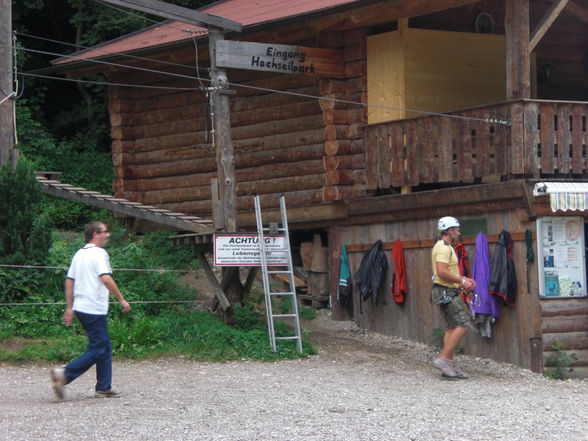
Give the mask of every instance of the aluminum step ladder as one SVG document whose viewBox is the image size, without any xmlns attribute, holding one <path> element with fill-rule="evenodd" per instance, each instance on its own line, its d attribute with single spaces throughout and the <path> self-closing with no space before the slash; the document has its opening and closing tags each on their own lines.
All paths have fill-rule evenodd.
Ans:
<svg viewBox="0 0 588 441">
<path fill-rule="evenodd" d="M 287 219 L 285 200 L 284 196 L 280 196 L 280 224 L 272 223 L 269 228 L 263 228 L 260 198 L 258 194 L 254 198 L 260 255 L 262 276 L 264 289 L 270 345 L 273 352 L 277 351 L 276 340 L 296 340 L 298 352 L 302 354 L 302 341 L 296 293 Z M 277 274 L 288 275 L 290 291 L 272 292 L 268 276 Z M 275 319 L 289 319 L 293 320 L 294 335 L 275 337 Z M 288 297 L 291 302 L 290 313 L 274 313 L 272 300 L 277 297 Z M 278 249 L 268 247 L 265 240 L 267 235 L 284 235 L 284 248 Z M 287 265 L 272 265 L 270 270 L 268 260 L 268 254 L 282 254 L 286 257 Z"/>
</svg>

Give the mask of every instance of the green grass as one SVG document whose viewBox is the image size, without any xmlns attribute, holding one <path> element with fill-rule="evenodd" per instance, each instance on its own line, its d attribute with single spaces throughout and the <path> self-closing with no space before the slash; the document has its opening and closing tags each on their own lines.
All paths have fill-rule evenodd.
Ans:
<svg viewBox="0 0 588 441">
<path fill-rule="evenodd" d="M 165 300 L 176 301 L 194 300 L 198 295 L 195 291 L 179 281 L 180 273 L 136 272 L 114 271 L 114 277 L 126 298 L 132 305 L 132 311 L 127 315 L 120 313 L 119 305 L 111 305 L 109 316 L 109 327 L 114 357 L 141 359 L 176 355 L 191 359 L 211 361 L 223 361 L 244 359 L 261 360 L 276 360 L 300 357 L 293 341 L 278 341 L 278 353 L 271 352 L 267 330 L 265 313 L 258 303 L 263 301 L 263 295 L 252 293 L 245 301 L 247 306 L 235 308 L 234 324 L 230 326 L 211 313 L 176 304 L 144 304 L 132 302 Z M 66 327 L 62 323 L 63 305 L 23 306 L 0 306 L 0 361 L 19 363 L 23 362 L 44 361 L 55 363 L 70 361 L 86 349 L 86 336 L 76 319 L 73 326 Z M 112 221 L 107 224 L 113 235 L 108 250 L 113 268 L 157 268 L 190 270 L 198 267 L 192 247 L 174 247 L 164 232 L 136 237 Z M 34 280 L 34 290 L 21 302 L 32 303 L 44 303 L 63 302 L 63 284 L 65 270 L 47 270 Z M 73 254 L 83 243 L 81 234 L 55 233 L 48 264 L 54 266 L 67 266 Z M 303 337 L 303 357 L 315 352 L 307 337 Z M 278 324 L 275 335 L 292 335 L 292 331 L 284 324 Z M 18 270 L 24 273 L 41 270 Z"/>
</svg>

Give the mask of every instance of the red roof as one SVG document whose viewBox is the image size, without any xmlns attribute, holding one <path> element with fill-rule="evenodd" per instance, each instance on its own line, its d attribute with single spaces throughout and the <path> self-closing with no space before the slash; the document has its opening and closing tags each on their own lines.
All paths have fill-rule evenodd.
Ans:
<svg viewBox="0 0 588 441">
<path fill-rule="evenodd" d="M 315 12 L 360 1 L 361 0 L 227 0 L 217 2 L 199 9 L 200 12 L 223 17 L 241 23 L 243 27 L 265 23 Z M 167 21 L 163 24 L 150 27 L 145 29 L 77 53 L 75 58 L 63 58 L 56 60 L 53 64 L 63 64 L 81 59 L 95 58 L 109 54 L 127 52 L 176 42 L 189 39 L 194 35 L 198 36 L 206 33 L 206 29 L 176 21 Z M 183 29 L 201 31 L 196 34 L 186 33 Z"/>
</svg>

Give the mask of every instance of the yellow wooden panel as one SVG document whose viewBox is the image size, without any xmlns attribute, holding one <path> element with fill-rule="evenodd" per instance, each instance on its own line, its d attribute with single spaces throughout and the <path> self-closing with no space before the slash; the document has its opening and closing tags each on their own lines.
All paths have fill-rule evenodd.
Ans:
<svg viewBox="0 0 588 441">
<path fill-rule="evenodd" d="M 505 52 L 505 40 L 503 35 L 461 33 L 455 32 L 414 29 L 398 31 L 368 37 L 368 102 L 393 106 L 402 106 L 408 109 L 441 112 L 503 101 L 506 95 Z M 383 111 L 370 109 L 369 123 L 415 116 L 415 113 Z"/>
<path fill-rule="evenodd" d="M 402 40 L 398 32 L 390 32 L 367 37 L 367 53 L 368 103 L 401 109 L 405 108 L 405 85 Z M 371 107 L 368 110 L 368 123 L 373 123 L 404 118 L 405 114 L 403 110 L 386 109 Z"/>
</svg>

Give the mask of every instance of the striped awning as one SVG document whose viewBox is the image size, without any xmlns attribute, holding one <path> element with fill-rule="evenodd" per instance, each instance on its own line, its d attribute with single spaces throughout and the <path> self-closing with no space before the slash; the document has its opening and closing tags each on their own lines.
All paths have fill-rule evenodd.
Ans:
<svg viewBox="0 0 588 441">
<path fill-rule="evenodd" d="M 533 196 L 539 196 L 549 194 L 550 198 L 550 204 L 552 211 L 580 210 L 583 211 L 588 209 L 588 182 L 541 182 L 534 185 Z"/>
</svg>

